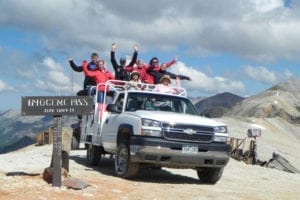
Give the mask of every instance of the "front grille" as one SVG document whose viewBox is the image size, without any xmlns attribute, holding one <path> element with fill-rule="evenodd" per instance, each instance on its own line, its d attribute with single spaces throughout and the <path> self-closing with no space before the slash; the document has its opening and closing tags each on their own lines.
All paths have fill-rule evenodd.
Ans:
<svg viewBox="0 0 300 200">
<path fill-rule="evenodd" d="M 213 137 L 214 131 L 213 127 L 203 126 L 199 126 L 184 124 L 173 124 L 163 123 L 162 125 L 163 135 L 165 139 L 170 140 L 180 141 L 195 142 L 201 142 L 208 143 L 212 141 Z"/>
</svg>

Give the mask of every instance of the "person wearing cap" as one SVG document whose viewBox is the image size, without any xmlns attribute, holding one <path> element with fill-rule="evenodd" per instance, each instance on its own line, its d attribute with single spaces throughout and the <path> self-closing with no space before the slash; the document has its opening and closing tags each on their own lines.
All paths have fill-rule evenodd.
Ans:
<svg viewBox="0 0 300 200">
<path fill-rule="evenodd" d="M 130 81 L 130 72 L 125 68 L 128 66 L 132 66 L 136 63 L 138 54 L 138 46 L 136 45 L 135 44 L 133 48 L 134 50 L 133 56 L 129 64 L 126 67 L 126 59 L 125 57 L 121 57 L 120 60 L 120 64 L 117 63 L 115 56 L 115 51 L 117 47 L 116 43 L 114 43 L 112 44 L 111 55 L 110 53 L 111 58 L 111 62 L 115 72 L 115 76 L 116 80 Z"/>
<path fill-rule="evenodd" d="M 130 72 L 137 71 L 140 75 L 140 79 L 142 83 L 147 83 L 147 77 L 148 75 L 146 71 L 147 67 L 147 66 L 142 60 L 138 60 L 134 65 L 135 66 L 128 66 L 127 65 L 126 70 Z"/>
<path fill-rule="evenodd" d="M 180 80 L 178 77 L 176 80 L 176 87 L 173 87 L 169 84 L 171 84 L 171 79 L 169 75 L 165 75 L 161 77 L 159 85 L 158 83 L 153 90 L 154 92 L 169 93 L 174 94 L 178 94 L 179 92 L 180 84 Z"/>
<path fill-rule="evenodd" d="M 81 90 L 76 94 L 79 96 L 83 96 L 88 95 L 87 91 L 89 86 L 95 86 L 96 84 L 96 83 L 93 78 L 86 76 L 85 77 L 83 84 L 83 90 Z M 98 53 L 95 52 L 91 54 L 91 60 L 92 61 L 88 62 L 88 70 L 93 71 L 97 70 L 96 69 L 96 64 L 99 57 Z M 81 66 L 77 66 L 73 60 L 74 59 L 70 58 L 68 60 L 71 68 L 75 71 L 78 72 L 83 72 L 83 63 L 87 62 L 85 61 L 83 61 Z"/>
<path fill-rule="evenodd" d="M 126 84 L 126 88 L 132 90 L 142 90 L 143 88 L 142 83 L 140 79 L 140 73 L 137 71 L 133 71 L 132 73 L 131 71 L 130 78 L 130 82 L 129 80 Z"/>
</svg>

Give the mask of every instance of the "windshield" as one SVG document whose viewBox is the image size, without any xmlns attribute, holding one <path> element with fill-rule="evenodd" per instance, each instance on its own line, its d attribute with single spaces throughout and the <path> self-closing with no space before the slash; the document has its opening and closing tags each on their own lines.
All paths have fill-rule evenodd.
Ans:
<svg viewBox="0 0 300 200">
<path fill-rule="evenodd" d="M 166 111 L 178 113 L 183 113 L 195 115 L 199 115 L 191 101 L 187 99 L 182 97 L 166 95 L 162 94 L 142 93 L 128 93 L 128 96 L 126 105 L 125 110 L 128 111 L 145 110 L 162 111 Z"/>
</svg>

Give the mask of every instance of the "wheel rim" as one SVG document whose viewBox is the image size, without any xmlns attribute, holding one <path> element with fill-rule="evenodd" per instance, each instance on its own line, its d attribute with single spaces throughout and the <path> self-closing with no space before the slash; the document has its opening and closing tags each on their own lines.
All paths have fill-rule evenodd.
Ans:
<svg viewBox="0 0 300 200">
<path fill-rule="evenodd" d="M 119 153 L 117 160 L 118 173 L 119 171 L 120 173 L 121 174 L 122 174 L 126 172 L 128 164 L 128 152 L 126 148 L 122 148 Z"/>
</svg>

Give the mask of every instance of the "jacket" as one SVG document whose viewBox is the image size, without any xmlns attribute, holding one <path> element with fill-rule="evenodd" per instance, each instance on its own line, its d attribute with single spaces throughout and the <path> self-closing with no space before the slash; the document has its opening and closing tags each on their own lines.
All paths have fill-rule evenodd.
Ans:
<svg viewBox="0 0 300 200">
<path fill-rule="evenodd" d="M 129 66 L 133 66 L 136 63 L 137 59 L 138 52 L 136 51 L 134 51 L 132 59 L 129 64 L 124 68 L 120 65 L 117 62 L 115 58 L 115 51 L 111 51 L 111 62 L 115 72 L 115 79 L 118 80 L 129 81 L 130 79 L 130 72 L 125 69 Z"/>
<path fill-rule="evenodd" d="M 99 69 L 94 71 L 92 71 L 88 70 L 88 65 L 87 61 L 84 61 L 83 66 L 83 70 L 86 76 L 93 78 L 97 85 L 102 83 L 106 83 L 109 80 L 114 80 L 115 77 L 107 70 L 100 71 Z M 102 91 L 101 92 L 105 91 L 105 87 L 104 86 L 100 86 L 99 88 L 98 86 L 98 91 Z"/>
<path fill-rule="evenodd" d="M 86 75 L 83 83 L 83 89 L 87 89 L 87 86 L 91 85 L 93 86 L 97 85 L 96 84 L 95 80 L 91 77 L 88 77 Z M 74 71 L 78 72 L 82 72 L 83 70 L 83 66 L 78 66 L 73 62 L 75 61 L 71 60 L 69 62 L 70 66 Z"/>
</svg>

